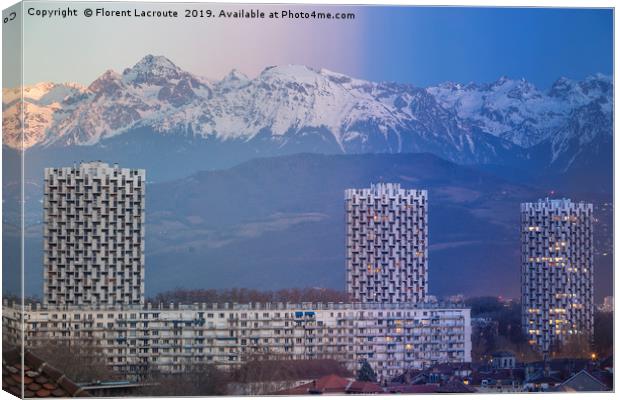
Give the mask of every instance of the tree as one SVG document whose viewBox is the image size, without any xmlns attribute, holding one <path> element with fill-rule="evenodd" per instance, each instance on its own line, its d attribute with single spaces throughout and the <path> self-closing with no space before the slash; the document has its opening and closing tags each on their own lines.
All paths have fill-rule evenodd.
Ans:
<svg viewBox="0 0 620 400">
<path fill-rule="evenodd" d="M 32 353 L 36 355 L 53 366 L 60 369 L 71 379 L 76 382 L 92 382 L 98 380 L 114 379 L 116 375 L 106 364 L 105 357 L 97 345 L 87 340 L 83 340 L 76 343 L 69 341 L 49 341 L 43 346 L 31 348 Z"/>
<path fill-rule="evenodd" d="M 613 313 L 596 312 L 594 315 L 594 327 L 593 350 L 601 357 L 612 354 L 613 352 Z"/>
<path fill-rule="evenodd" d="M 177 289 L 160 293 L 147 301 L 156 304 L 160 303 L 167 304 L 171 302 L 189 304 L 196 302 L 213 303 L 243 303 L 258 302 L 262 303 L 271 302 L 289 302 L 293 303 L 310 302 L 345 302 L 349 300 L 347 293 L 343 291 L 326 288 L 298 288 L 282 289 L 275 291 L 262 291 L 254 289 L 244 288 L 218 289 L 189 289 L 177 288 Z"/>
<path fill-rule="evenodd" d="M 154 371 L 148 376 L 144 382 L 148 384 L 137 390 L 137 395 L 150 397 L 159 396 L 164 396 L 168 397 L 177 396 L 220 396 L 228 394 L 229 375 L 225 372 L 212 365 L 206 364 L 193 364 L 185 365 L 182 373 L 169 373 L 165 374 Z"/>
<path fill-rule="evenodd" d="M 471 308 L 471 313 L 472 317 L 485 316 L 492 314 L 501 312 L 503 309 L 501 302 L 495 297 L 487 296 L 485 297 L 478 297 L 470 298 L 465 301 L 466 305 Z"/>
<path fill-rule="evenodd" d="M 523 330 L 521 318 L 521 304 L 517 302 L 503 303 L 496 297 L 480 297 L 467 299 L 466 303 L 471 309 L 471 317 L 489 318 L 491 322 L 480 327 L 474 327 L 472 334 L 472 358 L 477 361 L 487 361 L 493 352 L 501 350 L 507 350 L 516 354 L 518 360 L 526 362 L 540 360 L 542 356 L 528 342 L 528 337 Z"/>
<path fill-rule="evenodd" d="M 357 374 L 357 380 L 362 381 L 372 382 L 376 382 L 377 378 L 376 374 L 367 360 L 364 360 Z"/>
<path fill-rule="evenodd" d="M 558 343 L 558 350 L 556 353 L 555 358 L 579 358 L 583 359 L 590 358 L 591 354 L 591 347 L 589 339 L 587 335 L 583 334 L 581 335 L 572 335 L 566 340 L 562 343 Z"/>
<path fill-rule="evenodd" d="M 231 371 L 230 377 L 233 384 L 232 388 L 238 390 L 228 394 L 235 395 L 267 395 L 296 386 L 299 381 L 314 380 L 333 374 L 345 377 L 353 376 L 340 361 L 329 359 L 321 359 L 299 360 L 287 359 L 280 355 L 271 353 L 266 359 L 264 354 L 251 354 L 243 365 Z"/>
</svg>

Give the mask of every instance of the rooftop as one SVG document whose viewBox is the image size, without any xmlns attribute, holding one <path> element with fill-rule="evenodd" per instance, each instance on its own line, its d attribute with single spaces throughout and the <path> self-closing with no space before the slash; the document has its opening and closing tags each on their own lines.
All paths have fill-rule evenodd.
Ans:
<svg viewBox="0 0 620 400">
<path fill-rule="evenodd" d="M 559 385 L 555 389 L 555 391 L 566 392 L 590 392 L 609 391 L 610 389 L 604 384 L 585 370 L 582 370 Z"/>
<path fill-rule="evenodd" d="M 121 311 L 130 311 L 185 310 L 189 311 L 200 310 L 218 310 L 227 311 L 257 310 L 266 311 L 270 310 L 297 311 L 330 310 L 340 311 L 375 310 L 394 310 L 398 311 L 421 310 L 461 310 L 469 308 L 461 304 L 439 303 L 333 303 L 313 303 L 309 302 L 299 303 L 286 303 L 279 302 L 275 303 L 198 303 L 188 304 L 168 303 L 137 305 L 100 305 L 78 306 L 73 305 L 53 306 L 46 306 L 39 303 L 25 304 L 24 311 L 78 311 L 82 310 Z M 20 309 L 22 304 L 3 299 L 3 306 Z"/>
<path fill-rule="evenodd" d="M 2 367 L 2 386 L 4 390 L 18 397 L 22 397 L 22 388 L 23 390 L 23 397 L 89 397 L 90 394 L 68 378 L 60 371 L 35 355 L 28 351 L 25 352 L 23 359 L 23 365 L 20 349 L 16 348 L 3 352 Z"/>
</svg>

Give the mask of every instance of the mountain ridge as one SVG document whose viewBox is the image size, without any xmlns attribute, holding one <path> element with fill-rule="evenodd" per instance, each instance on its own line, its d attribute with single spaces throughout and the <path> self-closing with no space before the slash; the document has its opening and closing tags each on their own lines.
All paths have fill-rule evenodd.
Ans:
<svg viewBox="0 0 620 400">
<path fill-rule="evenodd" d="M 422 89 L 410 84 L 366 81 L 328 70 L 296 65 L 267 66 L 257 77 L 249 78 L 235 69 L 218 82 L 182 70 L 166 57 L 148 55 L 120 74 L 109 69 L 87 87 L 47 84 L 66 96 L 48 104 L 26 98 L 23 106 L 27 116 L 23 145 L 26 149 L 55 147 L 104 145 L 110 139 L 138 130 L 147 130 L 155 135 L 223 142 L 258 143 L 274 156 L 293 144 L 303 150 L 309 146 L 321 147 L 321 151 L 347 154 L 374 153 L 429 152 L 460 164 L 501 163 L 514 165 L 528 163 L 563 171 L 571 167 L 580 150 L 566 144 L 581 132 L 570 119 L 592 116 L 597 125 L 590 124 L 584 146 L 610 138 L 613 83 L 610 77 L 596 74 L 579 82 L 560 77 L 547 92 L 542 92 L 529 82 L 501 77 L 496 82 L 461 84 L 450 82 Z M 3 103 L 4 145 L 17 150 L 22 146 L 18 105 L 14 100 Z M 536 156 L 536 147 L 553 149 L 552 155 Z"/>
</svg>

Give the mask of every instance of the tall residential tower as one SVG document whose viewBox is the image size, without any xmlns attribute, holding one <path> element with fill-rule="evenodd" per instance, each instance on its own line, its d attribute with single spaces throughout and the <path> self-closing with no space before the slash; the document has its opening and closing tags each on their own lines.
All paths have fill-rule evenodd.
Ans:
<svg viewBox="0 0 620 400">
<path fill-rule="evenodd" d="M 522 325 L 531 342 L 546 356 L 557 346 L 572 336 L 590 339 L 593 333 L 593 314 L 594 310 L 593 287 L 593 205 L 581 202 L 575 203 L 568 199 L 551 200 L 547 199 L 532 203 L 521 204 L 522 285 Z"/>
<path fill-rule="evenodd" d="M 390 303 L 407 302 L 411 303 L 424 302 L 427 294 L 428 233 L 427 222 L 427 192 L 423 190 L 412 190 L 402 189 L 399 184 L 382 183 L 363 189 L 349 189 L 345 191 L 346 219 L 346 251 L 347 289 L 352 301 Z"/>
<path fill-rule="evenodd" d="M 95 305 L 135 305 L 144 303 L 144 269 L 145 171 L 121 168 L 97 161 L 67 168 L 46 168 L 44 174 L 44 304 L 52 306 Z"/>
</svg>

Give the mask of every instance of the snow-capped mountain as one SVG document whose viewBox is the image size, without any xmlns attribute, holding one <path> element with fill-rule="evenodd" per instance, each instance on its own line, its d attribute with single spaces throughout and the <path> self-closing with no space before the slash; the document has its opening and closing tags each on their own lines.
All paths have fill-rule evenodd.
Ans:
<svg viewBox="0 0 620 400">
<path fill-rule="evenodd" d="M 23 147 L 28 148 L 43 142 L 57 118 L 61 118 L 66 111 L 72 108 L 71 104 L 63 102 L 68 97 L 82 93 L 87 89 L 82 86 L 74 83 L 57 84 L 51 83 L 41 83 L 33 85 L 26 86 L 21 90 L 17 88 L 3 90 L 3 136 L 4 144 L 14 148 L 21 148 L 23 139 Z M 21 135 L 22 129 L 22 112 L 23 116 L 23 138 Z"/>
<path fill-rule="evenodd" d="M 575 151 L 601 136 L 611 138 L 612 79 L 598 74 L 578 83 L 562 77 L 548 92 L 542 92 L 524 80 L 511 80 L 504 77 L 491 84 L 467 84 L 447 83 L 426 89 L 398 83 L 378 83 L 356 79 L 334 72 L 295 65 L 268 67 L 253 79 L 235 70 L 220 81 L 213 81 L 184 71 L 165 57 L 149 55 L 121 73 L 108 70 L 86 88 L 75 85 L 40 84 L 24 89 L 25 148 L 54 148 L 60 146 L 86 146 L 101 145 L 130 132 L 145 131 L 167 138 L 202 140 L 258 146 L 274 154 L 293 148 L 299 151 L 362 153 L 430 152 L 459 163 L 497 163 L 532 158 L 529 149 L 549 147 L 548 163 L 561 160 L 565 169 L 575 158 Z M 19 133 L 19 90 L 4 90 L 3 107 L 4 144 L 13 148 L 22 148 Z M 575 149 L 574 135 L 579 135 L 578 145 Z"/>
<path fill-rule="evenodd" d="M 561 126 L 566 124 L 576 109 L 594 103 L 599 104 L 603 112 L 610 114 L 612 103 L 612 81 L 610 77 L 598 75 L 589 77 L 581 83 L 564 78 L 557 80 L 548 92 L 544 93 L 525 80 L 513 80 L 503 77 L 491 84 L 479 85 L 473 83 L 466 85 L 447 83 L 428 89 L 437 99 L 442 106 L 457 113 L 459 117 L 484 131 L 505 139 L 523 147 L 531 147 L 551 138 Z"/>
</svg>

